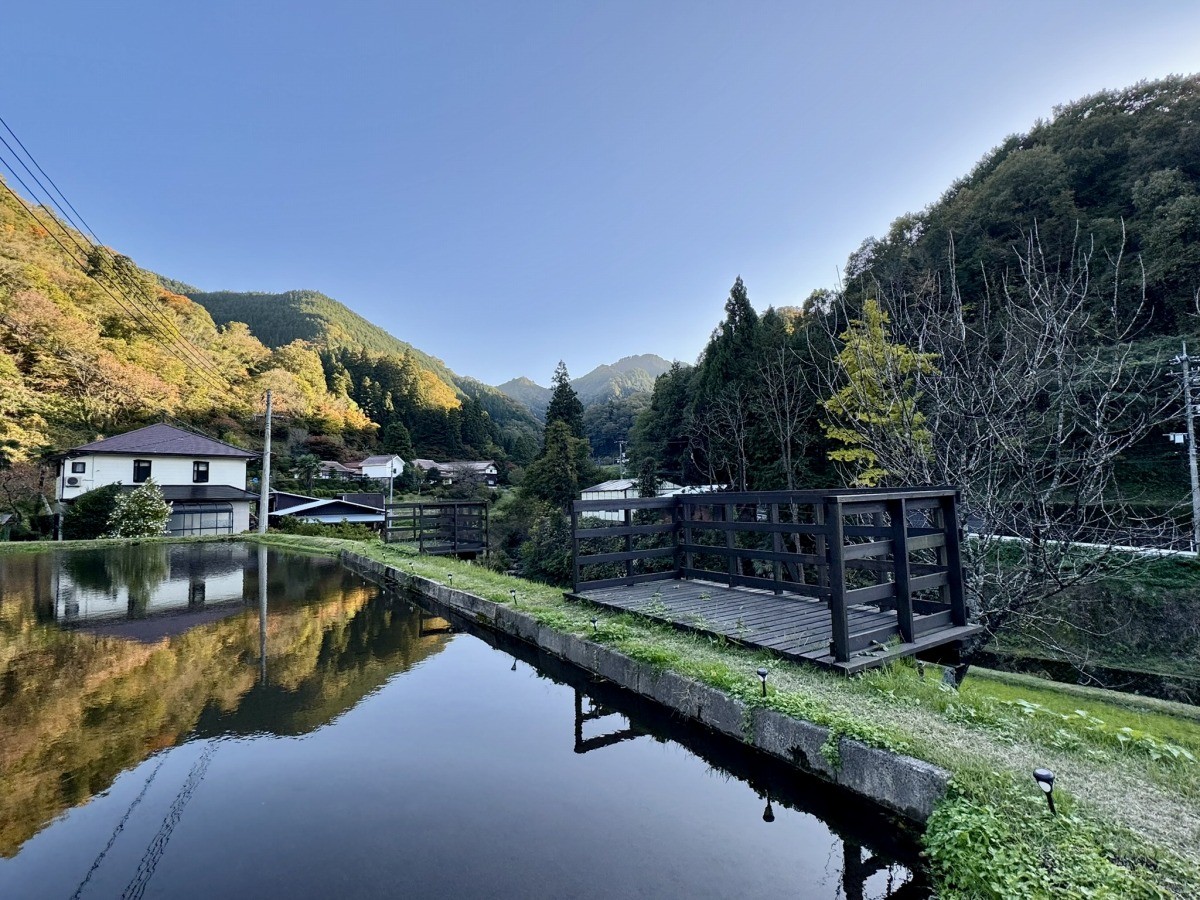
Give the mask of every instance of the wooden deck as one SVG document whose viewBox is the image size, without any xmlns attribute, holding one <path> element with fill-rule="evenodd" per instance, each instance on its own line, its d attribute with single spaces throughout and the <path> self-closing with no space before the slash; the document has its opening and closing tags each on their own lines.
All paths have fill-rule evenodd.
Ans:
<svg viewBox="0 0 1200 900">
<path fill-rule="evenodd" d="M 915 641 L 902 643 L 896 615 L 870 606 L 848 606 L 851 658 L 839 663 L 832 654 L 832 622 L 827 602 L 702 581 L 657 581 L 637 585 L 612 587 L 567 594 L 570 599 L 586 601 L 609 609 L 631 612 L 681 628 L 722 637 L 750 648 L 766 648 L 786 658 L 814 663 L 852 674 L 902 656 L 908 656 L 943 645 L 955 643 L 979 632 L 979 626 L 947 627 L 948 618 L 943 612 L 914 616 Z"/>
<path fill-rule="evenodd" d="M 566 596 L 653 619 L 850 673 L 942 647 L 954 650 L 982 629 L 967 620 L 956 491 L 947 488 L 917 489 L 731 493 L 575 502 L 572 512 L 574 587 Z M 602 520 L 595 512 L 618 513 Z"/>
</svg>

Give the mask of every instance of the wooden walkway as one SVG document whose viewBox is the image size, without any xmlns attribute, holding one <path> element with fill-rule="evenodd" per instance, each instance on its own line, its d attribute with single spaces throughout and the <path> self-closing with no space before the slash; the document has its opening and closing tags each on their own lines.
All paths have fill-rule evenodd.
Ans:
<svg viewBox="0 0 1200 900">
<path fill-rule="evenodd" d="M 852 606 L 847 609 L 852 657 L 848 661 L 839 663 L 832 654 L 832 627 L 828 604 L 823 601 L 701 581 L 660 581 L 632 586 L 623 586 L 567 594 L 570 599 L 587 601 L 609 609 L 631 612 L 681 628 L 718 636 L 749 647 L 768 649 L 786 658 L 816 663 L 850 674 L 883 664 L 887 660 L 961 641 L 978 631 L 978 626 L 947 628 L 946 614 L 914 615 L 915 641 L 902 644 L 895 611 L 885 612 L 870 606 Z"/>
<path fill-rule="evenodd" d="M 567 597 L 621 610 L 849 673 L 939 648 L 938 658 L 953 654 L 982 628 L 969 622 L 966 609 L 956 492 L 949 488 L 727 493 L 575 502 L 572 512 L 574 584 Z M 596 512 L 615 512 L 619 518 L 600 519 Z"/>
</svg>

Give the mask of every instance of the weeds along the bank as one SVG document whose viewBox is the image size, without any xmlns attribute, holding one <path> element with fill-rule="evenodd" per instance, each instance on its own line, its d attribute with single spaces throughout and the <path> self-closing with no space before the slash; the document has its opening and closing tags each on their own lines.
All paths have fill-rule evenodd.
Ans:
<svg viewBox="0 0 1200 900">
<path fill-rule="evenodd" d="M 830 728 L 832 737 L 824 752 L 836 766 L 838 736 L 850 737 L 877 748 L 906 753 L 948 769 L 952 774 L 951 790 L 927 824 L 925 840 L 931 870 L 942 898 L 1105 897 L 1200 897 L 1200 828 L 1180 819 L 1180 809 L 1200 823 L 1196 800 L 1200 795 L 1200 725 L 1198 721 L 1056 692 L 1052 684 L 1027 691 L 999 681 L 969 678 L 962 691 L 942 686 L 936 672 L 924 678 L 911 661 L 848 679 L 715 639 L 636 617 L 566 600 L 559 589 L 507 576 L 470 563 L 416 555 L 402 548 L 329 539 L 270 535 L 267 544 L 332 553 L 347 549 L 445 585 L 453 574 L 453 586 L 501 604 L 514 605 L 548 627 L 604 643 L 644 663 L 691 677 L 745 701 Z M 1073 774 L 1054 791 L 1060 814 L 1052 818 L 1030 774 L 1030 760 L 1045 761 Z M 757 668 L 769 668 L 767 697 L 762 697 Z M 1184 806 L 1158 808 L 1172 795 Z"/>
</svg>

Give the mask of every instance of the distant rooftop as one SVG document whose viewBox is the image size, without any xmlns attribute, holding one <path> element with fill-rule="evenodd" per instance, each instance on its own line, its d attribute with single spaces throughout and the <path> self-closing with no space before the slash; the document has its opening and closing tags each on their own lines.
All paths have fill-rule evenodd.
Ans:
<svg viewBox="0 0 1200 900">
<path fill-rule="evenodd" d="M 583 493 L 596 492 L 613 492 L 626 491 L 636 488 L 638 484 L 637 479 L 627 478 L 611 480 L 583 489 Z M 663 491 L 672 492 L 680 490 L 680 486 L 670 481 L 660 480 L 658 483 L 660 495 Z"/>
<path fill-rule="evenodd" d="M 107 453 L 134 454 L 142 456 L 166 456 L 215 457 L 219 456 L 245 459 L 258 458 L 260 454 L 190 431 L 163 423 L 159 423 L 82 445 L 66 451 L 66 455 L 78 455 L 88 453 Z"/>
<path fill-rule="evenodd" d="M 359 467 L 368 466 L 386 465 L 393 459 L 400 458 L 395 454 L 387 454 L 385 455 L 376 455 L 368 457 L 355 465 Z"/>
</svg>

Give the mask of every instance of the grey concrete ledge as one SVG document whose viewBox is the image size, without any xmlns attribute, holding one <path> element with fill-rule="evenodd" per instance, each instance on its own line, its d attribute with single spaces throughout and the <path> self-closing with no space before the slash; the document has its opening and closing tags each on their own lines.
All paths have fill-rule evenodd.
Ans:
<svg viewBox="0 0 1200 900">
<path fill-rule="evenodd" d="M 838 739 L 838 766 L 830 762 L 823 749 L 829 740 L 830 729 L 765 708 L 753 708 L 716 688 L 636 660 L 605 645 L 540 624 L 534 616 L 516 607 L 501 604 L 344 550 L 341 561 L 351 569 L 389 585 L 413 589 L 489 627 L 522 640 L 710 728 L 734 738 L 874 802 L 917 823 L 924 824 L 948 787 L 949 772 L 915 758 L 871 747 L 845 737 Z"/>
</svg>

